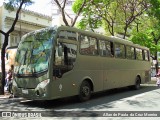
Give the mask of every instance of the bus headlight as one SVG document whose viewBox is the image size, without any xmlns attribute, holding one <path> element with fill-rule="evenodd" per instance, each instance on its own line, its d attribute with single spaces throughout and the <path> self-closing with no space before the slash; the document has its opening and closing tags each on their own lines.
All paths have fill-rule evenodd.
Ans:
<svg viewBox="0 0 160 120">
<path fill-rule="evenodd" d="M 39 96 L 43 94 L 44 97 L 45 95 L 45 91 L 46 93 L 45 88 L 49 83 L 50 81 L 50 79 L 46 79 L 48 80 L 45 80 L 38 84 L 36 88 L 36 95 Z"/>
</svg>

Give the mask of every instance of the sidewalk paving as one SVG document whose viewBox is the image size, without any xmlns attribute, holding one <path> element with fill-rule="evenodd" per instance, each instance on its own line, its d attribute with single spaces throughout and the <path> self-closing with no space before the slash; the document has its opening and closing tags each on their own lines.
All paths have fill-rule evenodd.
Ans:
<svg viewBox="0 0 160 120">
<path fill-rule="evenodd" d="M 10 95 L 0 95 L 0 99 L 9 98 Z"/>
<path fill-rule="evenodd" d="M 0 99 L 2 99 L 9 98 L 11 94 L 9 92 L 5 92 L 5 94 L 4 95 L 0 95 Z"/>
<path fill-rule="evenodd" d="M 151 81 L 156 81 L 156 77 L 151 77 Z"/>
</svg>

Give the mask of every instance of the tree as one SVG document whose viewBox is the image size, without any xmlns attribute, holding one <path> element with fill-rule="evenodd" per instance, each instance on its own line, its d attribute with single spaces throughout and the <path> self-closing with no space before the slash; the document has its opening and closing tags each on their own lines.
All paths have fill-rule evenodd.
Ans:
<svg viewBox="0 0 160 120">
<path fill-rule="evenodd" d="M 77 10 L 75 17 L 73 19 L 65 10 L 66 5 L 68 1 L 69 0 L 52 0 L 51 4 L 52 2 L 52 4 L 56 4 L 58 7 L 61 13 L 63 21 L 64 22 L 66 26 L 71 26 L 72 28 L 75 24 L 82 11 L 85 6 L 86 2 L 86 0 L 82 0 L 82 2 L 80 3 L 82 3 Z M 67 20 L 68 17 L 71 21 L 71 24 L 69 24 L 69 22 Z"/>
<path fill-rule="evenodd" d="M 100 23 L 100 22 L 97 21 L 102 21 L 101 23 L 106 23 L 104 25 L 108 27 L 105 27 L 108 32 L 113 36 L 116 34 L 114 33 L 120 33 L 122 34 L 124 39 L 125 39 L 129 27 L 131 27 L 131 24 L 148 9 L 148 2 L 145 0 L 89 0 L 91 1 L 87 1 L 87 5 L 86 9 L 83 9 L 82 14 L 84 17 L 80 23 L 81 23 L 80 25 L 88 26 L 86 25 L 90 23 L 90 21 L 94 21 L 93 24 L 96 23 Z M 102 26 L 102 24 L 98 24 L 100 25 L 98 27 Z M 87 16 L 91 16 L 92 17 L 87 17 Z M 86 22 L 87 21 L 89 22 Z M 95 22 L 96 21 L 98 22 Z"/>
<path fill-rule="evenodd" d="M 4 90 L 5 78 L 5 51 L 8 44 L 9 38 L 10 33 L 14 31 L 14 28 L 18 20 L 20 11 L 21 11 L 23 5 L 29 5 L 33 3 L 31 0 L 9 0 L 6 4 L 6 9 L 12 10 L 17 9 L 16 16 L 11 27 L 7 32 L 0 30 L 0 33 L 4 35 L 4 41 L 2 45 L 1 58 L 2 64 L 1 62 L 2 72 L 2 78 L 1 82 L 2 86 L 1 90 L 1 94 L 4 94 Z"/>
<path fill-rule="evenodd" d="M 149 48 L 151 53 L 151 55 L 153 59 L 153 60 L 157 60 L 157 52 L 160 51 L 160 25 L 158 20 L 157 22 L 157 19 L 153 17 L 149 17 L 149 18 L 145 20 L 145 24 L 144 22 L 140 24 L 142 25 L 138 26 L 141 27 L 138 29 L 140 29 L 137 33 L 137 31 L 132 33 L 132 35 L 131 39 L 134 43 L 139 44 L 143 46 L 145 46 Z M 155 64 L 156 71 L 158 72 L 158 64 Z"/>
<path fill-rule="evenodd" d="M 123 36 L 124 40 L 127 34 L 128 28 L 132 26 L 130 25 L 139 17 L 150 7 L 147 1 L 148 0 L 117 0 L 117 1 L 119 8 L 119 12 L 122 13 L 118 18 L 122 19 L 117 21 L 121 22 L 119 23 L 125 27 L 123 27 L 124 29 Z"/>
<path fill-rule="evenodd" d="M 140 21 L 139 31 L 133 30 L 132 36 L 131 39 L 134 43 L 140 44 L 149 48 L 151 52 L 152 56 L 153 59 L 157 61 L 158 59 L 157 52 L 160 51 L 160 18 L 159 14 L 160 10 L 160 1 L 158 0 L 149 0 L 150 5 L 150 9 L 148 9 L 147 13 L 143 19 L 141 20 Z M 158 72 L 158 64 L 159 63 L 155 64 L 156 72 Z"/>
<path fill-rule="evenodd" d="M 99 28 L 101 26 L 102 26 L 104 20 L 107 24 L 108 23 L 107 27 L 110 34 L 114 36 L 114 28 L 116 10 L 113 10 L 115 13 L 111 13 L 111 14 L 107 11 L 112 10 L 112 8 L 114 5 L 115 7 L 114 0 L 88 0 L 86 4 L 86 6 L 83 10 L 82 14 L 83 18 L 82 19 L 79 23 L 78 27 L 82 29 L 92 29 L 90 30 L 94 31 L 94 29 Z M 75 1 L 76 4 L 72 5 L 74 6 L 72 7 L 74 12 L 76 13 L 76 8 L 78 8 L 79 4 L 83 4 L 78 0 Z"/>
</svg>

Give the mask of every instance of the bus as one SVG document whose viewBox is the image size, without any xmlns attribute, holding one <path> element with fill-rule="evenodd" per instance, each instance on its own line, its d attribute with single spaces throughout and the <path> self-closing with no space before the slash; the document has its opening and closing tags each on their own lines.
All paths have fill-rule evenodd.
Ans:
<svg viewBox="0 0 160 120">
<path fill-rule="evenodd" d="M 14 95 L 22 97 L 33 100 L 49 100 L 67 97 L 72 96 L 77 96 L 80 101 L 85 101 L 90 99 L 92 93 L 98 92 L 110 89 L 119 88 L 129 86 L 135 89 L 139 89 L 140 85 L 151 80 L 150 71 L 151 64 L 150 63 L 150 53 L 148 48 L 137 45 L 127 40 L 122 39 L 113 37 L 109 37 L 91 32 L 87 31 L 80 30 L 72 27 L 62 26 L 57 27 L 51 27 L 31 32 L 23 36 L 22 40 L 19 44 L 16 55 L 15 60 L 15 67 L 14 72 L 15 74 L 13 84 L 13 91 Z"/>
</svg>

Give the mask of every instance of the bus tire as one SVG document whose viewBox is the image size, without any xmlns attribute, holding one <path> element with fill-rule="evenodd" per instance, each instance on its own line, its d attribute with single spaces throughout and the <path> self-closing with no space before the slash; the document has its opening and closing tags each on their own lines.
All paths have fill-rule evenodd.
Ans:
<svg viewBox="0 0 160 120">
<path fill-rule="evenodd" d="M 140 89 L 140 86 L 141 82 L 140 77 L 137 76 L 134 87 L 134 90 L 136 90 Z"/>
<path fill-rule="evenodd" d="M 89 100 L 91 96 L 91 86 L 88 81 L 83 81 L 80 87 L 79 98 L 80 101 L 83 102 Z"/>
</svg>

